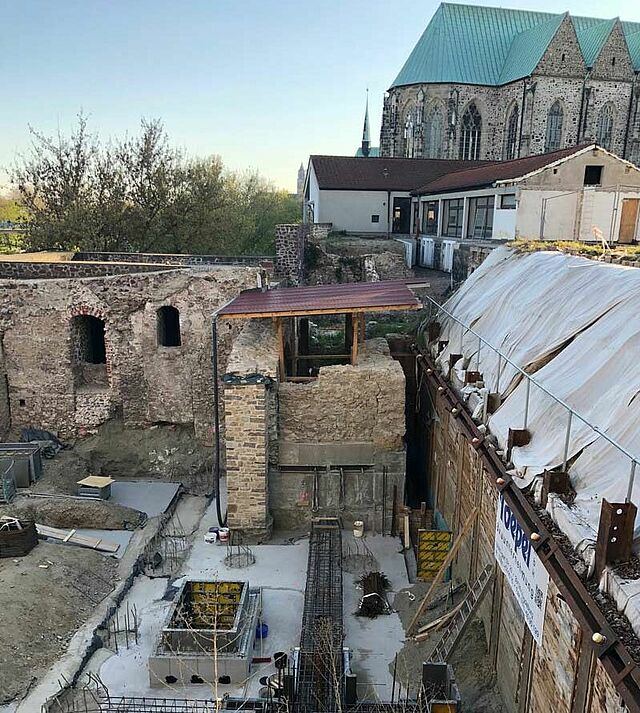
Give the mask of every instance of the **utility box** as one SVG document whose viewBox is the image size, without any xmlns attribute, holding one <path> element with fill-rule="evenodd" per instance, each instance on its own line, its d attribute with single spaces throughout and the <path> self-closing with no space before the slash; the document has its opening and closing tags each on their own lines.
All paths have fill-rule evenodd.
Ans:
<svg viewBox="0 0 640 713">
<path fill-rule="evenodd" d="M 21 488 L 27 488 L 33 483 L 37 482 L 42 476 L 42 464 L 41 449 L 39 445 L 32 443 L 0 443 L 0 470 L 4 470 L 13 460 L 13 473 L 15 480 L 16 487 Z"/>
</svg>

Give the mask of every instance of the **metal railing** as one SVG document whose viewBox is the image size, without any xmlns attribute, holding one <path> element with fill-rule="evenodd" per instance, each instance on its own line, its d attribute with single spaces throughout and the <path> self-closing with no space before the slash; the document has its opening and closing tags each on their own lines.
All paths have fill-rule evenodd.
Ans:
<svg viewBox="0 0 640 713">
<path fill-rule="evenodd" d="M 567 468 L 572 425 L 574 418 L 580 421 L 631 461 L 625 502 L 631 502 L 632 493 L 636 470 L 640 458 L 629 451 L 614 439 L 609 436 L 598 426 L 592 423 L 563 400 L 554 394 L 537 380 L 484 338 L 480 334 L 449 311 L 445 307 L 429 296 L 423 296 L 432 306 L 437 308 L 436 313 L 429 318 L 437 321 L 439 313 L 444 313 L 447 317 L 462 327 L 461 343 L 466 335 L 472 335 L 478 339 L 478 346 L 476 355 L 476 371 L 479 371 L 480 355 L 483 344 L 498 356 L 497 377 L 495 391 L 499 393 L 500 389 L 500 379 L 503 366 L 503 362 L 508 364 L 525 379 L 525 398 L 523 420 L 523 429 L 528 428 L 529 409 L 532 384 L 539 389 L 567 411 L 567 420 L 563 456 L 563 471 Z"/>
</svg>

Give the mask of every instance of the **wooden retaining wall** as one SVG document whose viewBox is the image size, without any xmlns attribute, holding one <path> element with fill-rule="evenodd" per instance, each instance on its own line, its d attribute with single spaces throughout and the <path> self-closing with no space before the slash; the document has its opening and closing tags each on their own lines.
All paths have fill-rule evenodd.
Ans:
<svg viewBox="0 0 640 713">
<path fill-rule="evenodd" d="M 478 613 L 484 624 L 490 656 L 493 662 L 506 710 L 513 713 L 616 713 L 628 711 L 604 667 L 594 654 L 589 635 L 584 636 L 581 627 L 553 581 L 549 581 L 542 646 L 538 647 L 526 627 L 518 605 L 499 567 L 492 591 L 485 599 Z M 480 506 L 479 516 L 471 533 L 462 544 L 454 564 L 454 578 L 473 581 L 487 564 L 494 564 L 494 540 L 496 521 L 497 495 L 493 477 L 488 473 L 481 458 L 435 389 L 429 388 L 430 399 L 421 399 L 431 410 L 431 434 L 423 434 L 431 445 L 428 457 L 429 486 L 433 507 L 440 511 L 450 529 L 457 533 L 475 506 Z"/>
</svg>

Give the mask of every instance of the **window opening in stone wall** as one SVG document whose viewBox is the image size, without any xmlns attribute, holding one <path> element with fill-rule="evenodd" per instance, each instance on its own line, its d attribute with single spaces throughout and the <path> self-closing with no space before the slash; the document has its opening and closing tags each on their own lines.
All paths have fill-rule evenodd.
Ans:
<svg viewBox="0 0 640 713">
<path fill-rule="evenodd" d="M 551 107 L 548 113 L 547 118 L 545 150 L 546 152 L 558 150 L 561 146 L 562 139 L 563 119 L 563 111 L 562 106 L 558 100 Z"/>
<path fill-rule="evenodd" d="M 371 222 L 374 223 L 379 223 L 380 216 L 378 215 L 380 214 L 373 214 L 371 217 Z"/>
<path fill-rule="evenodd" d="M 611 148 L 613 135 L 614 113 L 613 106 L 609 103 L 604 106 L 600 111 L 598 116 L 597 139 L 597 143 L 609 151 Z"/>
<path fill-rule="evenodd" d="M 517 148 L 517 133 L 519 114 L 518 106 L 516 103 L 510 112 L 507 124 L 504 153 L 504 160 L 510 160 L 516 158 Z"/>
<path fill-rule="evenodd" d="M 157 315 L 157 340 L 159 346 L 172 347 L 176 347 L 181 346 L 181 338 L 179 310 L 172 306 L 164 306 L 159 308 Z"/>
<path fill-rule="evenodd" d="M 589 186 L 597 185 L 601 185 L 602 177 L 603 165 L 590 165 L 585 167 L 584 180 L 584 185 Z"/>
<path fill-rule="evenodd" d="M 409 111 L 405 121 L 404 136 L 404 156 L 407 158 L 414 158 L 415 128 L 413 112 Z"/>
<path fill-rule="evenodd" d="M 464 199 L 453 199 L 444 201 L 443 212 L 443 234 L 447 237 L 462 237 L 464 205 Z"/>
<path fill-rule="evenodd" d="M 443 133 L 444 121 L 442 112 L 438 106 L 434 105 L 430 109 L 427 115 L 424 128 L 424 157 L 429 158 L 442 158 L 442 153 Z"/>
<path fill-rule="evenodd" d="M 492 236 L 494 207 L 495 199 L 493 195 L 474 198 L 469 199 L 469 217 L 467 231 L 467 237 L 472 238 L 491 238 Z"/>
<path fill-rule="evenodd" d="M 72 319 L 71 326 L 72 367 L 76 386 L 103 386 L 107 384 L 105 330 L 105 321 L 90 315 L 80 315 Z"/>
<path fill-rule="evenodd" d="M 475 104 L 473 102 L 466 110 L 462 118 L 462 126 L 460 144 L 459 158 L 463 160 L 478 160 L 480 157 L 480 149 L 482 122 L 481 116 Z"/>
</svg>

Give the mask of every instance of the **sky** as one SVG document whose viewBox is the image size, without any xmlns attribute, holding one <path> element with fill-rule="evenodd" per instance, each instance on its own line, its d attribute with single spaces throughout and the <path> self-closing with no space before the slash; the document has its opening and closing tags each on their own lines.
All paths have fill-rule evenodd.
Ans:
<svg viewBox="0 0 640 713">
<path fill-rule="evenodd" d="M 80 110 L 89 116 L 90 128 L 104 138 L 137 132 L 141 117 L 162 119 L 172 142 L 192 156 L 219 155 L 231 170 L 256 169 L 282 189 L 295 190 L 297 170 L 311 153 L 353 155 L 360 143 L 367 86 L 369 91 L 372 144 L 377 146 L 383 97 L 439 4 L 431 0 L 402 3 L 390 0 L 152 0 L 0 0 L 4 32 L 0 59 L 3 100 L 0 115 L 0 180 L 6 181 L 6 171 L 29 147 L 29 125 L 46 133 L 69 133 Z M 507 7 L 595 16 L 640 21 L 640 2 L 625 0 L 611 4 L 596 0 L 510 0 Z"/>
</svg>

